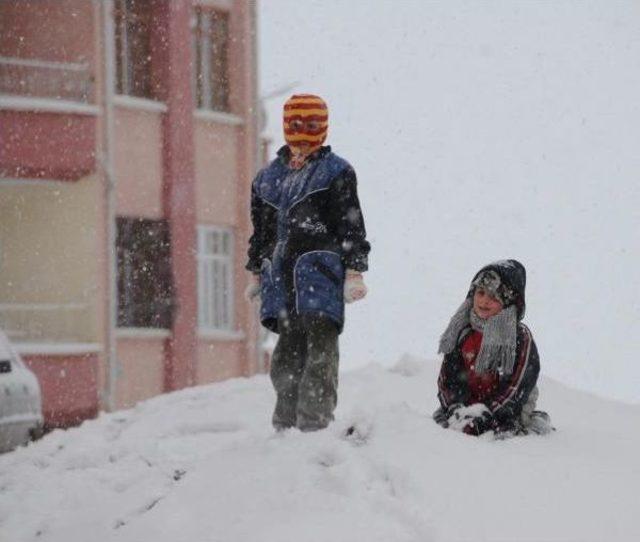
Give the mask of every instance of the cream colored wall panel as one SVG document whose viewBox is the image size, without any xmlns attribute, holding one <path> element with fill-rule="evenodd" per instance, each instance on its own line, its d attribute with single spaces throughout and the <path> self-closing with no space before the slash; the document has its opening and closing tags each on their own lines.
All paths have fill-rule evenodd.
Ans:
<svg viewBox="0 0 640 542">
<path fill-rule="evenodd" d="M 236 341 L 199 341 L 198 348 L 198 361 L 196 374 L 197 382 L 201 384 L 219 381 L 224 379 L 242 376 L 243 370 L 242 355 L 243 357 L 244 342 L 240 340 Z"/>
<path fill-rule="evenodd" d="M 162 193 L 162 151 L 161 112 L 117 106 L 115 118 L 115 163 L 117 210 L 118 215 L 137 216 L 151 218 L 159 218 L 163 216 Z"/>
<path fill-rule="evenodd" d="M 76 182 L 33 182 L 0 184 L 0 276 L 0 303 L 4 306 L 1 316 L 20 332 L 24 340 L 93 342 L 98 340 L 96 305 L 98 290 L 97 247 L 96 242 L 99 193 L 99 186 L 94 177 L 89 177 Z"/>
<path fill-rule="evenodd" d="M 237 185 L 238 181 L 237 162 L 238 158 L 237 149 L 237 126 L 223 124 L 197 119 L 195 125 L 197 217 L 198 223 L 222 225 L 235 225 L 237 220 Z"/>
<path fill-rule="evenodd" d="M 128 408 L 142 400 L 147 399 L 162 393 L 163 389 L 164 339 L 134 338 L 119 339 L 117 348 L 119 365 L 116 397 L 117 408 Z"/>
</svg>

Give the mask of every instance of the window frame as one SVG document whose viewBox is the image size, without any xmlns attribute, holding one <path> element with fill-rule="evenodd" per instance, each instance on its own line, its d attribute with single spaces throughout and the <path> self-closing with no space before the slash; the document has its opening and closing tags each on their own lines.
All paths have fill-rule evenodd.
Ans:
<svg viewBox="0 0 640 542">
<path fill-rule="evenodd" d="M 234 333 L 236 324 L 235 303 L 235 233 L 234 228 L 214 225 L 199 225 L 197 229 L 197 320 L 198 330 L 205 334 L 228 333 Z M 209 252 L 208 242 L 211 235 L 220 235 L 218 243 L 222 243 L 226 235 L 228 249 L 228 253 L 221 253 Z M 222 282 L 222 289 L 216 286 L 216 269 L 219 265 L 223 268 L 217 273 L 222 273 L 222 281 L 218 275 L 217 283 Z M 218 296 L 223 298 L 223 305 L 219 306 Z"/>
<path fill-rule="evenodd" d="M 120 96 L 126 96 L 138 99 L 156 101 L 156 97 L 153 91 L 153 75 L 151 63 L 151 35 L 153 26 L 152 21 L 153 15 L 149 12 L 150 6 L 140 0 L 114 0 L 114 35 L 115 57 L 114 62 L 115 66 L 114 92 Z M 146 26 L 145 38 L 147 59 L 140 66 L 136 66 L 134 51 L 131 46 L 132 38 L 131 25 L 137 25 Z M 137 21 L 139 14 L 131 9 L 132 3 L 146 7 L 145 18 Z M 144 80 L 136 82 L 136 73 L 144 73 Z"/>
<path fill-rule="evenodd" d="M 193 62 L 192 85 L 195 107 L 197 111 L 213 112 L 227 114 L 232 113 L 231 102 L 230 59 L 229 60 L 231 39 L 230 28 L 230 12 L 226 10 L 204 5 L 199 5 L 194 7 L 191 25 L 192 39 L 192 58 Z M 216 42 L 216 35 L 221 35 L 225 39 L 222 44 L 223 50 L 220 54 L 222 61 L 223 74 L 220 78 L 221 89 L 217 91 L 212 80 L 214 59 L 213 53 Z M 224 29 L 214 27 L 215 17 L 219 17 L 224 23 Z M 213 98 L 216 92 L 220 93 L 219 97 Z"/>
<path fill-rule="evenodd" d="M 173 326 L 173 311 L 175 304 L 175 292 L 171 265 L 172 247 L 169 225 L 167 219 L 150 219 L 142 217 L 117 216 L 116 252 L 117 280 L 117 328 L 159 331 L 171 330 Z M 153 239 L 144 239 L 144 229 L 148 232 L 153 230 Z M 149 254 L 156 258 L 148 258 Z"/>
</svg>

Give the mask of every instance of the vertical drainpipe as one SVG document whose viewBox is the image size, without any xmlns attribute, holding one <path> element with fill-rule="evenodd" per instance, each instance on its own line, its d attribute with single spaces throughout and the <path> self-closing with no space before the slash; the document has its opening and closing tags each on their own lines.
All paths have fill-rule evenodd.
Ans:
<svg viewBox="0 0 640 542">
<path fill-rule="evenodd" d="M 237 23 L 233 29 L 248 38 L 231 43 L 237 53 L 240 70 L 235 69 L 232 81 L 241 91 L 236 90 L 236 102 L 234 112 L 238 113 L 245 121 L 237 141 L 241 151 L 238 155 L 238 170 L 240 177 L 237 186 L 238 201 L 237 208 L 238 224 L 241 230 L 246 230 L 250 235 L 252 227 L 248 205 L 251 191 L 251 182 L 262 163 L 260 124 L 258 121 L 261 109 L 261 102 L 258 95 L 258 75 L 257 0 L 240 0 L 234 4 L 233 10 Z M 238 321 L 246 325 L 246 337 L 243 350 L 242 373 L 248 376 L 265 369 L 263 361 L 264 353 L 261 337 L 261 327 L 259 315 L 259 307 L 252 303 L 248 307 L 236 291 L 236 303 L 243 303 Z M 235 261 L 243 279 L 238 282 L 245 288 L 249 275 L 244 269 L 245 260 L 238 255 Z M 242 254 L 245 250 L 240 250 L 237 254 Z"/>
<path fill-rule="evenodd" d="M 236 208 L 238 229 L 250 235 L 252 227 L 249 212 L 250 186 L 258 165 L 258 151 L 256 147 L 259 140 L 257 121 L 258 106 L 257 93 L 257 58 L 255 33 L 256 29 L 256 0 L 242 0 L 233 5 L 233 32 L 237 32 L 243 38 L 231 42 L 237 60 L 232 67 L 231 80 L 232 85 L 237 85 L 231 92 L 235 99 L 231 109 L 245 120 L 238 133 L 237 142 L 239 149 L 237 160 L 237 169 L 239 177 L 236 190 L 238 197 Z M 239 292 L 236 292 L 237 313 L 237 320 L 246 330 L 242 354 L 241 371 L 243 375 L 250 376 L 261 368 L 260 349 L 260 326 L 257 311 L 254 304 L 247 305 Z M 245 259 L 240 255 L 245 253 L 244 243 L 235 258 L 235 263 L 238 267 L 238 277 L 243 277 L 235 283 L 244 289 L 248 283 L 250 273 L 244 270 Z"/>
<path fill-rule="evenodd" d="M 260 126 L 261 104 L 258 94 L 259 69 L 258 54 L 258 36 L 257 13 L 257 4 L 255 0 L 250 0 L 249 6 L 249 10 L 251 22 L 252 48 L 251 46 L 252 70 L 253 81 L 252 88 L 252 104 L 254 115 L 255 144 L 254 165 L 254 170 L 257 171 L 261 164 Z"/>
<path fill-rule="evenodd" d="M 258 44 L 257 3 L 255 0 L 250 0 L 249 7 L 249 11 L 251 22 L 251 27 L 252 45 L 251 49 L 252 67 L 252 102 L 254 125 L 255 141 L 254 143 L 255 147 L 253 169 L 255 174 L 262 165 L 261 136 L 260 116 L 262 115 L 262 104 L 258 96 L 259 80 Z M 251 340 L 255 341 L 255 369 L 260 372 L 264 370 L 263 364 L 264 352 L 261 329 L 260 316 L 259 318 L 260 311 L 258 305 L 253 303 L 253 318 L 254 322 L 252 327 L 256 329 Z M 253 228 L 250 222 L 249 229 Z"/>
<path fill-rule="evenodd" d="M 104 403 L 107 410 L 111 411 L 116 408 L 115 397 L 117 378 L 117 348 L 115 330 L 117 323 L 117 263 L 115 251 L 116 239 L 116 180 L 113 164 L 114 130 L 113 100 L 115 88 L 115 53 L 113 13 L 113 0 L 97 0 L 102 9 L 103 50 L 102 127 L 103 131 L 102 146 L 102 158 L 105 181 L 105 220 L 107 251 L 106 257 L 107 267 L 107 286 L 108 306 L 105 330 L 105 355 L 107 363 L 106 380 Z"/>
</svg>

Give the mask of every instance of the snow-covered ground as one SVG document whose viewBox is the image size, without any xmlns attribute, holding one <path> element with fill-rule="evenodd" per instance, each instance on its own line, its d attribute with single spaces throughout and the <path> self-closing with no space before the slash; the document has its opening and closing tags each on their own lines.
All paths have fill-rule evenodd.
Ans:
<svg viewBox="0 0 640 542">
<path fill-rule="evenodd" d="M 558 431 L 547 437 L 534 436 L 503 441 L 472 437 L 439 428 L 428 416 L 436 405 L 435 390 L 436 364 L 406 357 L 390 369 L 374 364 L 341 375 L 340 400 L 336 422 L 326 431 L 307 435 L 294 430 L 274 435 L 269 422 L 274 397 L 267 377 L 262 376 L 195 388 L 155 398 L 131 410 L 108 414 L 69 431 L 56 431 L 35 444 L 0 457 L 0 538 L 3 542 L 40 541 L 264 542 L 417 541 L 640 541 L 637 489 L 640 484 L 640 407 L 607 401 L 543 378 L 539 406 L 549 411 Z M 344 429 L 355 422 L 358 436 L 344 438 Z"/>
</svg>

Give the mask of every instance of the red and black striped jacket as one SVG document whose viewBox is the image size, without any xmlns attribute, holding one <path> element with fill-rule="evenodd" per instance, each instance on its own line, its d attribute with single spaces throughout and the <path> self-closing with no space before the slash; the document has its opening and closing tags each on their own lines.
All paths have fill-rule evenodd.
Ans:
<svg viewBox="0 0 640 542">
<path fill-rule="evenodd" d="M 516 363 L 512 374 L 500 376 L 497 372 L 477 374 L 474 369 L 475 361 L 481 345 L 482 334 L 467 327 L 461 332 L 457 348 L 452 352 L 444 357 L 438 381 L 438 397 L 444 410 L 455 403 L 467 406 L 477 403 L 483 403 L 489 408 L 498 424 L 507 426 L 518 417 L 531 392 L 536 385 L 540 369 L 539 355 L 530 330 L 523 324 L 519 322 L 517 332 L 516 355 Z"/>
</svg>

